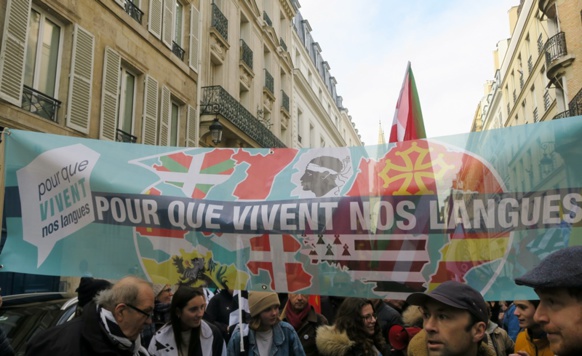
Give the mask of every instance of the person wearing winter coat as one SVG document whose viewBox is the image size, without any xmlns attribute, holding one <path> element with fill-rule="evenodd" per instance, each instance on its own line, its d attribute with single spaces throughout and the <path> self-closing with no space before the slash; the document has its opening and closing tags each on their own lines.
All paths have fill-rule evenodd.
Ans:
<svg viewBox="0 0 582 356">
<path fill-rule="evenodd" d="M 148 355 L 147 350 L 141 345 L 140 335 L 145 325 L 150 325 L 154 307 L 154 295 L 150 283 L 142 279 L 131 276 L 122 279 L 114 284 L 112 288 L 101 291 L 95 300 L 86 305 L 81 316 L 63 324 L 48 329 L 34 336 L 27 345 L 26 356 L 96 356 L 100 355 L 123 356 L 143 356 Z"/>
<path fill-rule="evenodd" d="M 273 292 L 268 292 L 250 291 L 248 301 L 251 318 L 247 328 L 242 330 L 237 326 L 234 330 L 228 344 L 228 356 L 235 356 L 244 355 L 253 356 L 306 356 L 295 329 L 290 324 L 279 319 L 279 312 L 280 302 L 277 293 Z M 243 342 L 243 347 L 241 347 L 241 337 Z"/>
<path fill-rule="evenodd" d="M 167 323 L 170 322 L 170 309 L 173 292 L 172 288 L 168 280 L 161 277 L 156 276 L 156 281 L 162 283 L 153 283 L 152 287 L 155 297 L 154 303 L 155 301 L 152 323 L 144 328 L 141 337 L 142 345 L 146 348 L 148 347 L 154 334 Z"/>
<path fill-rule="evenodd" d="M 215 326 L 203 320 L 204 312 L 206 308 L 206 301 L 204 291 L 200 288 L 194 288 L 187 286 L 180 286 L 173 296 L 170 307 L 170 322 L 157 331 L 149 344 L 148 351 L 152 356 L 226 356 L 226 346 L 220 330 Z"/>
<path fill-rule="evenodd" d="M 324 356 L 381 356 L 386 356 L 390 355 L 390 350 L 381 331 L 372 303 L 369 299 L 349 297 L 345 299 L 340 306 L 337 313 L 335 323 L 330 326 L 322 326 L 317 329 L 316 343 L 318 352 Z"/>
<path fill-rule="evenodd" d="M 298 335 L 306 355 L 309 356 L 318 356 L 317 348 L 315 344 L 315 338 L 317 329 L 323 325 L 328 325 L 327 319 L 322 315 L 316 312 L 312 305 L 309 304 L 307 295 L 289 293 L 287 302 L 281 314 L 280 319 L 291 324 L 296 331 Z"/>
<path fill-rule="evenodd" d="M 451 280 L 440 284 L 434 289 L 427 293 L 414 293 L 408 296 L 407 301 L 410 305 L 415 305 L 420 307 L 423 317 L 423 330 L 414 336 L 408 345 L 407 356 L 444 355 L 489 356 L 495 356 L 495 351 L 486 343 L 486 327 L 489 320 L 488 306 L 483 297 L 478 291 L 466 284 Z"/>
<path fill-rule="evenodd" d="M 550 343 L 546 334 L 539 323 L 534 320 L 534 316 L 540 300 L 515 300 L 514 303 L 516 306 L 515 314 L 518 318 L 519 324 L 522 330 L 518 335 L 516 340 L 514 349 L 516 353 L 520 352 L 527 352 L 529 356 L 553 356 L 554 354 L 550 347 Z"/>
</svg>

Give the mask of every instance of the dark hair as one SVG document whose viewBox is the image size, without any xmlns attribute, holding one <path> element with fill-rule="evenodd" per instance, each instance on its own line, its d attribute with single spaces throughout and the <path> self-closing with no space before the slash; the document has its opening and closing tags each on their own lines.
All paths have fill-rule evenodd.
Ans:
<svg viewBox="0 0 582 356">
<path fill-rule="evenodd" d="M 582 302 L 582 288 L 566 288 L 567 291 L 570 296 L 577 299 L 577 301 Z"/>
<path fill-rule="evenodd" d="M 179 349 L 182 344 L 182 333 L 181 320 L 177 312 L 180 311 L 194 298 L 200 296 L 205 297 L 204 291 L 200 288 L 195 288 L 187 286 L 180 286 L 173 295 L 170 307 L 170 322 L 172 327 L 177 348 Z M 195 350 L 200 348 L 200 328 L 195 328 L 191 330 L 190 341 L 188 355 L 192 355 Z"/>
<path fill-rule="evenodd" d="M 375 346 L 382 354 L 386 354 L 388 348 L 385 340 L 383 336 L 378 322 L 376 322 L 374 334 L 370 336 L 365 329 L 365 326 L 360 313 L 364 306 L 369 305 L 374 309 L 372 302 L 369 299 L 348 297 L 344 300 L 338 309 L 336 319 L 334 324 L 337 330 L 341 332 L 345 332 L 348 336 L 350 340 L 363 349 L 365 354 L 372 354 L 373 346 Z"/>
</svg>

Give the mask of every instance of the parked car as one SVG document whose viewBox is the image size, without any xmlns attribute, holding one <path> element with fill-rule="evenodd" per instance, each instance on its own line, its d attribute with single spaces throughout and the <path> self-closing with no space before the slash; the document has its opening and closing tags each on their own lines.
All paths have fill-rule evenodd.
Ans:
<svg viewBox="0 0 582 356">
<path fill-rule="evenodd" d="M 75 294 L 58 293 L 29 293 L 31 294 L 10 295 L 2 297 L 3 301 L 0 311 L 0 326 L 6 334 L 14 350 L 16 355 L 24 355 L 27 342 L 36 334 L 53 326 L 61 324 L 73 318 L 76 308 L 77 302 L 77 298 Z"/>
</svg>

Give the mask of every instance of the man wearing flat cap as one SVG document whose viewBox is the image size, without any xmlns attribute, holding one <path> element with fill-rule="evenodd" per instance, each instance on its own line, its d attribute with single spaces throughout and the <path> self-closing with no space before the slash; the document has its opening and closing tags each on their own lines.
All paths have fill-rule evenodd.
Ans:
<svg viewBox="0 0 582 356">
<path fill-rule="evenodd" d="M 240 355 L 257 356 L 266 356 L 270 355 L 285 356 L 295 355 L 300 356 L 305 356 L 304 350 L 297 334 L 292 325 L 279 319 L 279 312 L 280 302 L 277 294 L 273 292 L 267 292 L 249 291 L 248 304 L 251 317 L 248 327 L 248 331 L 242 330 L 238 326 L 233 332 L 228 344 L 228 355 L 236 356 Z M 241 337 L 243 338 L 244 352 L 241 347 Z"/>
<path fill-rule="evenodd" d="M 561 249 L 549 255 L 530 271 L 521 277 L 515 279 L 516 284 L 532 287 L 540 298 L 540 302 L 534 315 L 534 320 L 539 323 L 547 334 L 551 350 L 558 356 L 582 355 L 582 246 L 573 246 Z"/>
<path fill-rule="evenodd" d="M 477 356 L 496 356 L 495 350 L 484 342 L 487 324 L 489 319 L 487 305 L 480 293 L 468 285 L 455 281 L 448 281 L 441 284 L 433 290 L 427 293 L 413 293 L 406 300 L 409 304 L 419 306 L 423 315 L 423 330 L 416 335 L 411 341 L 408 348 L 408 356 L 450 356 L 454 355 Z"/>
</svg>

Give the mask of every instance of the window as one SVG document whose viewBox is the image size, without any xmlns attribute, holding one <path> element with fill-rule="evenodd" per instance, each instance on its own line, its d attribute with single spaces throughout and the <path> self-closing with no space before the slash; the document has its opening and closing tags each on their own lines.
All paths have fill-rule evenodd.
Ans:
<svg viewBox="0 0 582 356">
<path fill-rule="evenodd" d="M 51 120 L 56 121 L 56 112 L 60 103 L 55 99 L 58 91 L 58 85 L 60 54 L 59 55 L 62 41 L 62 33 L 61 26 L 55 21 L 49 18 L 42 12 L 32 9 L 29 24 L 27 48 L 25 61 L 23 107 L 41 116 Z"/>
<path fill-rule="evenodd" d="M 133 128 L 134 108 L 136 88 L 136 76 L 126 69 L 122 67 L 121 70 L 120 81 L 119 108 L 119 115 L 118 128 L 128 134 L 133 134 Z"/>
<path fill-rule="evenodd" d="M 52 21 L 43 14 L 33 9 L 31 12 L 29 33 L 25 69 L 25 85 L 29 86 L 49 96 L 55 96 L 55 92 L 57 85 L 57 77 L 61 32 L 61 28 L 56 22 Z"/>
<path fill-rule="evenodd" d="M 170 133 L 169 146 L 179 146 L 178 142 L 179 132 L 179 124 L 180 110 L 180 106 L 176 102 L 172 101 L 171 108 L 170 129 Z"/>
<path fill-rule="evenodd" d="M 177 3 L 176 1 L 175 21 L 175 25 L 174 42 L 175 42 L 180 46 L 182 46 L 183 16 L 183 5 L 178 1 Z"/>
<path fill-rule="evenodd" d="M 172 41 L 172 52 L 182 60 L 184 59 L 184 54 L 185 52 L 182 44 L 183 40 L 182 36 L 183 32 L 183 5 L 179 1 L 175 2 L 174 19 L 174 31 Z"/>
</svg>

